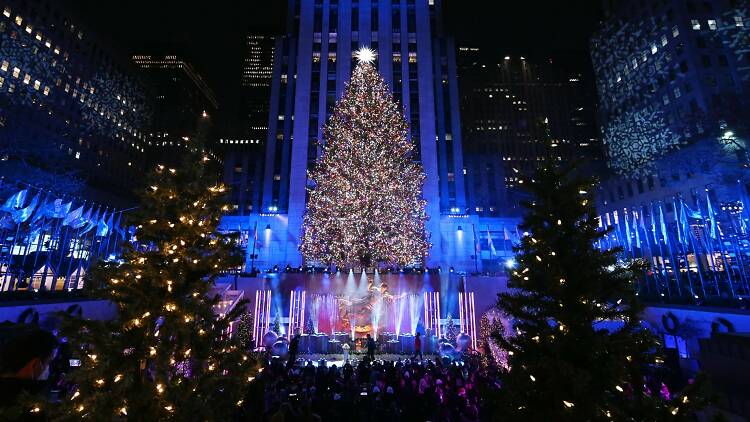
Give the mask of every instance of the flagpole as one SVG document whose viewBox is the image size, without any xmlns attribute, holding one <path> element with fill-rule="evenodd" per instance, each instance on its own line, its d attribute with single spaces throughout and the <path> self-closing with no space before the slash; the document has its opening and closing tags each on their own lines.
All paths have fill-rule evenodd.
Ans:
<svg viewBox="0 0 750 422">
<path fill-rule="evenodd" d="M 79 235 L 81 227 L 83 227 L 89 223 L 87 222 L 83 226 L 76 227 L 76 231 L 73 240 L 73 245 L 71 249 L 70 256 L 69 264 L 66 273 L 65 283 L 68 289 L 73 289 L 70 285 L 70 273 L 73 261 L 75 257 L 76 247 L 79 246 L 80 239 Z M 88 221 L 91 217 L 91 212 L 93 209 L 93 205 L 92 205 L 86 218 Z M 84 211 L 82 207 L 82 213 L 81 217 L 85 216 L 83 215 Z M 86 201 L 84 201 L 83 206 L 84 208 Z M 75 225 L 78 226 L 78 224 Z M 62 255 L 61 258 L 62 261 Z"/>
<path fill-rule="evenodd" d="M 704 298 L 706 298 L 705 282 L 703 277 L 703 273 L 702 264 L 698 251 L 695 245 L 694 235 L 691 228 L 688 239 L 689 238 L 690 243 L 692 250 L 693 248 L 693 253 L 695 258 L 698 271 L 699 278 L 701 286 L 701 290 Z M 688 263 L 688 272 L 689 270 L 689 261 Z"/>
<path fill-rule="evenodd" d="M 60 246 L 59 241 L 60 231 L 62 228 L 62 224 L 65 216 L 61 216 L 58 221 L 54 230 L 53 231 L 54 235 L 51 234 L 49 243 L 47 257 L 43 277 L 46 278 L 47 269 L 51 269 L 52 250 L 52 246 L 54 238 L 53 236 L 57 237 L 57 250 Z M 54 284 L 53 289 L 54 291 L 57 284 L 57 280 L 59 275 L 59 270 L 57 271 L 52 270 L 54 278 Z"/>
<path fill-rule="evenodd" d="M 661 204 L 659 205 L 660 215 L 661 237 L 660 252 L 662 261 L 662 265 L 664 269 L 665 284 L 666 286 L 668 296 L 671 297 L 670 276 L 667 268 L 666 261 L 666 257 L 663 253 L 663 250 L 661 246 L 661 243 L 663 243 L 669 248 L 668 238 L 668 234 L 665 227 L 664 223 L 663 214 L 663 207 Z"/>
<path fill-rule="evenodd" d="M 681 247 L 685 261 L 686 269 L 686 274 L 689 284 L 690 292 L 693 297 L 695 296 L 694 286 L 690 272 L 690 265 L 688 255 L 688 241 L 691 235 L 691 231 L 690 227 L 685 211 L 685 206 L 683 198 L 679 195 L 680 205 L 681 206 L 680 213 L 681 222 L 683 225 L 683 232 L 684 238 L 683 243 Z"/>
<path fill-rule="evenodd" d="M 734 234 L 734 240 L 732 244 L 739 262 L 740 272 L 742 282 L 742 286 L 746 294 L 750 293 L 748 289 L 748 281 L 747 276 L 745 270 L 745 264 L 744 260 L 742 256 L 742 252 L 741 248 L 739 244 L 739 233 L 734 221 L 730 216 L 730 220 L 732 223 Z M 742 218 L 741 213 L 738 217 Z"/>
<path fill-rule="evenodd" d="M 3 285 L 5 284 L 5 280 L 11 268 L 13 259 L 13 248 L 14 250 L 19 236 L 20 236 L 20 231 L 22 222 L 16 222 L 17 226 L 16 234 L 14 238 L 13 245 L 12 249 L 11 249 L 7 267 L 5 275 L 3 279 Z M 17 287 L 17 283 L 13 283 L 12 275 L 9 284 L 9 289 Z M 18 209 L 23 209 L 23 203 L 20 208 Z M 16 218 L 13 218 L 14 223 Z M 32 198 L 32 204 L 34 201 Z M 18 276 L 16 280 L 18 282 Z"/>
<path fill-rule="evenodd" d="M 3 291 L 5 291 L 5 283 L 10 271 L 13 259 L 13 252 L 16 246 L 17 239 L 19 235 L 20 231 L 20 224 L 16 224 L 17 226 L 16 232 L 13 241 L 11 248 L 9 250 L 9 254 L 6 266 L 6 270 L 3 276 Z M 13 282 L 12 275 L 11 278 L 8 282 L 8 292 L 15 287 Z"/>
<path fill-rule="evenodd" d="M 473 236 L 474 246 L 473 245 L 474 251 L 475 271 L 478 275 L 478 259 L 479 251 L 477 251 L 477 244 L 478 246 L 474 223 L 471 223 Z"/>
<path fill-rule="evenodd" d="M 257 235 L 258 221 L 256 220 L 254 227 L 253 240 L 251 258 L 251 268 L 250 272 L 254 277 L 255 271 L 254 263 L 255 261 L 255 256 L 257 239 Z"/>
<path fill-rule="evenodd" d="M 644 211 L 643 204 L 639 207 L 640 217 L 640 227 L 643 231 L 644 238 L 646 245 L 646 249 L 648 252 L 649 261 L 652 262 L 653 258 L 653 252 L 648 238 L 648 234 L 645 225 L 645 215 Z M 646 284 L 647 292 L 650 293 L 650 287 L 648 274 L 646 272 L 645 280 L 646 278 Z M 641 248 L 641 255 L 644 259 L 644 252 Z"/>
<path fill-rule="evenodd" d="M 712 249 L 712 245 L 709 249 L 710 235 L 707 226 L 706 228 L 705 218 L 703 214 L 702 209 L 701 200 L 699 195 L 696 195 L 697 201 L 698 209 L 703 226 L 702 230 L 703 234 L 702 239 L 703 241 L 701 246 L 705 249 L 706 257 L 706 263 L 714 283 L 714 287 L 717 295 L 720 295 L 720 291 L 718 282 L 716 278 L 715 262 Z"/>
<path fill-rule="evenodd" d="M 108 227 L 108 234 L 104 252 L 105 258 L 105 260 L 108 259 L 109 253 L 109 246 L 113 229 L 113 227 Z M 113 210 L 112 217 L 112 221 L 113 221 L 112 225 L 114 226 L 114 215 L 118 213 Z"/>
</svg>

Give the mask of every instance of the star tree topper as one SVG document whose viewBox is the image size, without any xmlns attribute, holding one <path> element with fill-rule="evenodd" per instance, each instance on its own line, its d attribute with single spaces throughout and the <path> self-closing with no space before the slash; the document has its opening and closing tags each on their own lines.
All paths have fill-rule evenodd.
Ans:
<svg viewBox="0 0 750 422">
<path fill-rule="evenodd" d="M 364 46 L 355 52 L 355 56 L 360 63 L 370 63 L 374 62 L 377 57 L 377 52 L 366 46 Z"/>
</svg>

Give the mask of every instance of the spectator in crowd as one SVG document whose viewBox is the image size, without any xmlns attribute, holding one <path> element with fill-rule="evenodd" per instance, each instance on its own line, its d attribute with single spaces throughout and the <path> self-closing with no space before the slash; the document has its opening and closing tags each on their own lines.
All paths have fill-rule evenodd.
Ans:
<svg viewBox="0 0 750 422">
<path fill-rule="evenodd" d="M 388 420 L 479 421 L 482 404 L 478 389 L 480 383 L 488 382 L 487 373 L 479 370 L 478 364 L 457 362 L 401 360 L 393 362 L 371 361 L 366 359 L 353 365 L 346 361 L 341 368 L 336 365 L 327 366 L 323 361 L 316 366 L 311 361 L 299 363 L 288 369 L 282 360 L 271 361 L 261 373 L 256 381 L 263 385 L 263 405 L 245 409 L 246 414 L 258 415 L 259 420 L 269 421 L 304 420 L 324 420 L 377 421 Z"/>
</svg>

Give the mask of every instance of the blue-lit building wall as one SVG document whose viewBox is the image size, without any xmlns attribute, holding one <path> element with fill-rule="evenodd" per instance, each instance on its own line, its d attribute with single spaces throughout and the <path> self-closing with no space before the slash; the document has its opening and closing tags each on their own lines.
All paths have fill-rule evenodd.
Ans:
<svg viewBox="0 0 750 422">
<path fill-rule="evenodd" d="M 703 2 L 676 1 L 611 1 L 605 3 L 606 15 L 591 44 L 599 98 L 599 118 L 610 174 L 604 177 L 599 189 L 598 204 L 602 225 L 614 227 L 603 246 L 621 245 L 627 257 L 646 257 L 656 273 L 650 288 L 667 295 L 689 284 L 694 286 L 688 297 L 747 294 L 750 263 L 748 234 L 750 177 L 747 150 L 750 110 L 750 4 L 747 0 Z M 705 293 L 701 289 L 705 281 L 710 286 Z M 732 269 L 727 272 L 723 257 Z"/>
<path fill-rule="evenodd" d="M 673 0 L 640 2 L 620 1 L 607 2 L 607 16 L 598 32 L 592 39 L 592 61 L 596 75 L 601 126 L 610 168 L 623 177 L 644 176 L 658 170 L 656 161 L 672 151 L 707 140 L 714 141 L 728 131 L 742 136 L 742 125 L 747 125 L 750 84 L 750 57 L 747 46 L 750 42 L 750 14 L 747 0 L 723 0 L 707 2 Z"/>
<path fill-rule="evenodd" d="M 259 268 L 304 264 L 298 247 L 306 200 L 307 172 L 321 154 L 322 129 L 356 64 L 353 52 L 366 45 L 377 51 L 376 66 L 393 90 L 395 100 L 402 104 L 411 129 L 410 136 L 416 147 L 416 157 L 422 163 L 426 176 L 423 194 L 427 202 L 428 228 L 433 246 L 425 264 L 430 267 L 453 266 L 469 271 L 481 267 L 481 258 L 476 252 L 478 244 L 472 230 L 480 232 L 478 217 L 468 215 L 466 200 L 454 43 L 452 39 L 444 35 L 440 1 L 416 0 L 291 0 L 288 5 L 286 36 L 276 38 L 260 212 L 225 217 L 222 225 L 229 230 L 242 227 L 252 233 L 257 223 L 259 240 L 267 239 L 255 265 Z"/>
<path fill-rule="evenodd" d="M 141 164 L 148 148 L 144 130 L 150 115 L 143 84 L 127 71 L 127 64 L 123 64 L 85 28 L 50 1 L 31 2 L 4 0 L 0 4 L 0 115 L 0 144 L 3 150 L 3 167 L 6 186 L 12 186 L 16 181 L 53 189 L 60 185 L 62 193 L 67 193 L 65 181 L 58 179 L 72 175 L 90 184 L 108 189 L 114 193 L 127 192 L 142 171 Z"/>
</svg>

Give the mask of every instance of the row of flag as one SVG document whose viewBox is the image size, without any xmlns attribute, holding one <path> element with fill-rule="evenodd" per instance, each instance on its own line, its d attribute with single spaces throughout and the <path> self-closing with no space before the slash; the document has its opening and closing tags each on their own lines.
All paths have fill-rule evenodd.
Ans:
<svg viewBox="0 0 750 422">
<path fill-rule="evenodd" d="M 614 212 L 611 217 L 608 212 L 603 219 L 599 216 L 599 227 L 615 227 L 611 235 L 626 251 L 633 253 L 634 247 L 639 249 L 650 246 L 650 237 L 655 245 L 671 242 L 667 227 L 667 222 L 665 218 L 664 203 L 652 204 L 623 211 L 619 216 Z M 691 241 L 697 240 L 707 242 L 706 237 L 714 240 L 723 238 L 723 233 L 716 217 L 716 212 L 707 191 L 705 201 L 705 213 L 699 198 L 696 209 L 691 208 L 682 198 L 675 199 L 672 204 L 676 239 L 678 244 L 688 246 Z M 696 233 L 692 228 L 691 222 L 704 222 L 703 231 Z"/>
<path fill-rule="evenodd" d="M 72 201 L 65 202 L 63 199 L 46 196 L 41 199 L 41 193 L 37 193 L 27 202 L 29 194 L 28 188 L 19 191 L 7 199 L 0 209 L 3 214 L 0 218 L 0 229 L 11 229 L 26 222 L 31 227 L 40 228 L 56 219 L 60 219 L 59 228 L 68 227 L 78 230 L 81 235 L 95 231 L 95 236 L 104 237 L 115 233 L 124 237 L 126 233 L 122 227 L 122 212 L 105 210 L 100 206 L 82 204 L 74 209 Z"/>
</svg>

